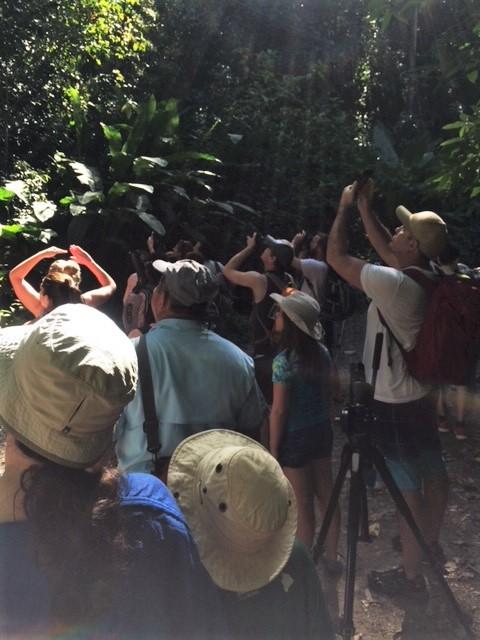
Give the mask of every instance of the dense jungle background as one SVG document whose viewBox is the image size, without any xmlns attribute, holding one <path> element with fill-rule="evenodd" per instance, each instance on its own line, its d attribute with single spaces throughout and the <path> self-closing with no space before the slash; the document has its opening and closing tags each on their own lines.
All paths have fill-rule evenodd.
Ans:
<svg viewBox="0 0 480 640">
<path fill-rule="evenodd" d="M 47 244 L 84 246 L 117 280 L 120 293 L 130 269 L 128 249 L 142 247 L 152 228 L 169 248 L 181 237 L 212 240 L 223 260 L 243 244 L 244 234 L 256 229 L 288 238 L 301 228 L 328 230 L 341 189 L 365 169 L 373 169 L 378 189 L 376 206 L 386 223 L 394 225 L 393 210 L 401 202 L 413 210 L 434 209 L 446 218 L 464 261 L 477 267 L 476 247 L 480 245 L 480 5 L 476 0 L 156 0 L 21 0 L 2 4 L 0 42 L 0 264 L 1 325 L 21 319 L 7 280 L 8 268 Z M 363 255 L 370 249 L 355 224 L 351 237 L 356 253 Z M 118 310 L 119 293 L 111 311 Z"/>
</svg>

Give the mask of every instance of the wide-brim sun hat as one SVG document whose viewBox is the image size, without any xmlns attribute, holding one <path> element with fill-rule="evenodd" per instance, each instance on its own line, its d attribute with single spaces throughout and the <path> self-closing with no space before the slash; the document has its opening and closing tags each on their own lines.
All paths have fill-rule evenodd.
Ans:
<svg viewBox="0 0 480 640">
<path fill-rule="evenodd" d="M 263 446 L 246 436 L 232 431 L 217 429 L 196 434 L 184 440 L 173 453 L 168 470 L 168 485 L 182 510 L 196 542 L 202 563 L 217 586 L 226 590 L 243 593 L 258 589 L 271 582 L 283 569 L 291 554 L 297 527 L 297 512 L 294 492 L 278 463 Z"/>
<path fill-rule="evenodd" d="M 281 294 L 275 293 L 270 294 L 271 297 L 286 316 L 302 331 L 318 341 L 323 340 L 324 330 L 319 318 L 320 310 L 320 305 L 313 297 L 301 291 L 295 291 L 285 296 Z"/>
<path fill-rule="evenodd" d="M 420 251 L 428 258 L 433 259 L 437 257 L 443 250 L 447 243 L 447 226 L 443 219 L 437 214 L 431 211 L 424 211 L 416 213 L 411 213 L 405 206 L 401 205 L 396 208 L 396 215 L 401 223 L 413 236 L 418 242 Z"/>
<path fill-rule="evenodd" d="M 218 285 L 209 269 L 205 266 L 194 260 L 188 259 L 185 259 L 174 262 L 170 262 L 162 260 L 157 260 L 153 261 L 152 265 L 154 269 L 163 275 L 167 291 L 172 297 L 182 305 L 189 307 L 195 304 L 200 304 L 209 302 L 214 298 L 218 291 Z"/>
<path fill-rule="evenodd" d="M 69 467 L 83 468 L 93 465 L 111 445 L 114 425 L 124 407 L 135 395 L 138 368 L 135 350 L 130 340 L 106 315 L 86 305 L 78 304 L 61 305 L 33 324 L 0 329 L 0 424 L 13 433 L 14 437 L 35 452 L 54 462 Z"/>
</svg>

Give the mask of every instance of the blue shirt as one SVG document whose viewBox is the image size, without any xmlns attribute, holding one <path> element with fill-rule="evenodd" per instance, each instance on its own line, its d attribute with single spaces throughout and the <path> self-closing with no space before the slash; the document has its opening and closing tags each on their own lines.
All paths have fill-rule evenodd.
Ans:
<svg viewBox="0 0 480 640">
<path fill-rule="evenodd" d="M 206 329 L 202 324 L 194 320 L 170 318 L 159 321 L 146 336 L 146 340 L 151 370 L 157 416 L 160 427 L 161 457 L 169 457 L 180 442 L 192 434 L 214 428 L 232 429 L 247 433 L 258 430 L 261 426 L 266 409 L 263 397 L 256 383 L 252 359 L 231 342 Z M 128 404 L 118 422 L 116 429 L 116 450 L 120 469 L 128 471 L 152 471 L 152 457 L 146 448 L 146 437 L 143 430 L 144 415 L 140 384 L 134 399 Z"/>
<path fill-rule="evenodd" d="M 117 583 L 108 586 L 111 594 L 109 611 L 94 625 L 80 625 L 62 630 L 62 637 L 79 639 L 104 638 L 127 639 L 168 639 L 193 637 L 208 640 L 226 635 L 217 590 L 199 560 L 196 548 L 182 513 L 165 485 L 153 476 L 145 474 L 129 474 L 122 479 L 121 489 L 124 530 L 129 546 L 128 562 Z M 35 557 L 32 530 L 28 521 L 0 524 L 0 637 L 48 637 L 56 632 L 51 627 L 49 582 L 38 566 Z"/>
</svg>

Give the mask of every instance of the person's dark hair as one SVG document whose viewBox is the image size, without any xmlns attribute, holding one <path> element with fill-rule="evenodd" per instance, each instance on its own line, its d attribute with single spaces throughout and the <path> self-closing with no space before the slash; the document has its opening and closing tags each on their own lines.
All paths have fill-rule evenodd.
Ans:
<svg viewBox="0 0 480 640">
<path fill-rule="evenodd" d="M 40 291 L 51 300 L 52 308 L 55 308 L 61 305 L 71 303 L 81 303 L 81 293 L 71 277 L 65 273 L 61 272 L 51 272 L 41 280 Z"/>
<path fill-rule="evenodd" d="M 36 554 L 39 566 L 46 573 L 52 598 L 52 614 L 56 622 L 70 624 L 95 622 L 109 608 L 113 584 L 117 583 L 126 565 L 127 540 L 125 536 L 120 499 L 121 475 L 116 469 L 101 468 L 98 472 L 68 468 L 45 459 L 18 442 L 19 449 L 32 460 L 33 464 L 22 474 L 21 483 L 24 494 L 24 507 L 27 518 L 32 528 Z"/>
<path fill-rule="evenodd" d="M 189 252 L 186 256 L 186 260 L 187 259 L 193 260 L 203 265 L 206 259 L 205 256 L 201 253 L 195 251 L 191 251 L 193 252 Z"/>
<path fill-rule="evenodd" d="M 286 314 L 283 314 L 284 318 L 284 327 L 280 337 L 280 347 L 286 351 L 289 360 L 294 360 L 300 374 L 306 378 L 311 379 L 321 379 L 325 377 L 325 382 L 330 383 L 327 378 L 330 374 L 328 353 L 325 347 L 317 342 L 315 339 L 300 329 L 290 320 Z"/>
<path fill-rule="evenodd" d="M 215 260 L 217 257 L 215 249 L 211 242 L 204 240 L 200 241 L 200 250 L 204 260 Z"/>
<path fill-rule="evenodd" d="M 173 250 L 179 257 L 181 259 L 185 259 L 188 253 L 192 252 L 194 248 L 192 242 L 188 240 L 180 239 L 175 246 Z"/>
</svg>

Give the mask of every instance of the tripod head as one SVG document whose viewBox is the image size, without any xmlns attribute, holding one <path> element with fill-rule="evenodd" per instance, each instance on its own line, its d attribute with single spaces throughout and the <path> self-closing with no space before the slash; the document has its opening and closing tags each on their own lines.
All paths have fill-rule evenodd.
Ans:
<svg viewBox="0 0 480 640">
<path fill-rule="evenodd" d="M 379 332 L 376 336 L 372 368 L 373 373 L 371 385 L 366 381 L 363 363 L 354 363 L 350 365 L 349 401 L 341 413 L 341 424 L 344 431 L 352 448 L 357 449 L 361 446 L 366 447 L 370 442 L 371 425 L 375 422 L 375 416 L 372 410 L 372 404 L 383 343 L 383 334 Z"/>
<path fill-rule="evenodd" d="M 364 368 L 361 363 L 355 363 L 350 365 L 349 399 L 347 404 L 342 410 L 340 420 L 342 428 L 351 446 L 356 449 L 361 445 L 365 444 L 369 441 L 371 426 L 375 418 L 371 408 L 371 402 L 373 398 L 373 390 L 371 385 L 366 382 Z"/>
</svg>

